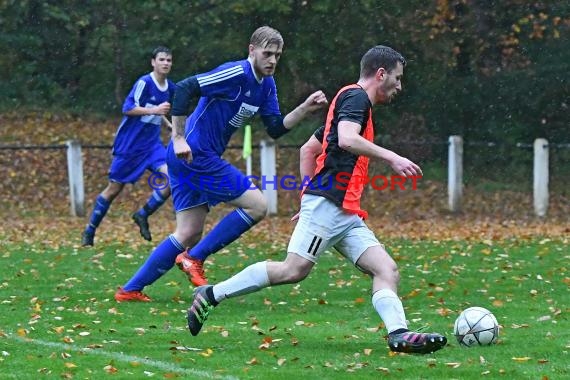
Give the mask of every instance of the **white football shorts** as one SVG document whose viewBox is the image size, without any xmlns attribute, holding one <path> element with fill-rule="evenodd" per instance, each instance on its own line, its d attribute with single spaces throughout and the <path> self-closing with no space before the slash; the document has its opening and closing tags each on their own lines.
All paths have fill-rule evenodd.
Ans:
<svg viewBox="0 0 570 380">
<path fill-rule="evenodd" d="M 347 213 L 325 197 L 309 194 L 304 194 L 301 201 L 301 206 L 299 219 L 291 237 L 288 247 L 288 252 L 292 252 L 315 263 L 323 252 L 333 247 L 346 258 L 355 264 L 366 249 L 373 246 L 382 245 L 361 218 L 357 215 Z"/>
</svg>

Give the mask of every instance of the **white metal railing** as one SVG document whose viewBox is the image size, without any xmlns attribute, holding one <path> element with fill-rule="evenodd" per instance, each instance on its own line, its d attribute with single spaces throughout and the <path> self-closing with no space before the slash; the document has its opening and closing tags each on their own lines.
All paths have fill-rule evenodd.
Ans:
<svg viewBox="0 0 570 380">
<path fill-rule="evenodd" d="M 548 140 L 541 138 L 537 138 L 534 142 L 533 147 L 534 151 L 533 170 L 533 199 L 534 211 L 537 216 L 542 217 L 546 216 L 548 208 L 549 198 L 549 192 L 548 188 L 549 180 L 549 149 Z M 461 136 L 450 136 L 448 150 L 448 200 L 449 210 L 453 212 L 459 212 L 461 209 L 463 181 L 463 140 Z M 523 143 L 516 146 L 522 147 Z M 495 144 L 489 143 L 489 147 Z"/>
</svg>

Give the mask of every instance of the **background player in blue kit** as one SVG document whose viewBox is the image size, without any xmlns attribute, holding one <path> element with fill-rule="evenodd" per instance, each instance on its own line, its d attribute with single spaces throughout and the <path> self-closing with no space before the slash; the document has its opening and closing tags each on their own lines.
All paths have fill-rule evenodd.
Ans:
<svg viewBox="0 0 570 380">
<path fill-rule="evenodd" d="M 124 116 L 116 134 L 113 147 L 113 159 L 109 173 L 109 182 L 106 188 L 98 195 L 88 224 L 82 235 L 82 246 L 93 246 L 95 233 L 111 204 L 127 183 L 134 183 L 143 175 L 146 170 L 163 173 L 166 181 L 167 173 L 165 148 L 160 139 L 162 119 L 162 115 L 168 114 L 171 107 L 170 103 L 175 91 L 175 84 L 167 78 L 172 66 L 172 53 L 167 47 L 159 46 L 153 50 L 151 62 L 153 69 L 151 73 L 144 75 L 137 80 L 124 102 L 122 109 Z M 170 197 L 170 189 L 168 185 L 162 190 L 154 190 L 146 204 L 132 216 L 144 239 L 151 241 L 151 236 L 147 218 L 153 213 Z"/>
<path fill-rule="evenodd" d="M 221 158 L 233 133 L 243 126 L 256 114 L 260 115 L 270 137 L 277 138 L 286 133 L 312 111 L 322 108 L 328 103 L 322 91 L 314 92 L 300 105 L 284 117 L 280 113 L 276 87 L 273 75 L 283 50 L 283 40 L 279 31 L 264 25 L 251 35 L 247 59 L 226 63 L 211 71 L 189 77 L 178 83 L 173 103 L 172 114 L 173 127 L 172 140 L 167 149 L 167 160 L 177 224 L 176 231 L 168 237 L 156 248 L 138 271 L 115 295 L 116 301 L 149 301 L 149 297 L 141 292 L 144 287 L 154 282 L 176 263 L 187 275 L 194 285 L 207 284 L 202 265 L 206 257 L 232 242 L 258 222 L 267 214 L 267 203 L 262 193 L 236 168 Z M 222 201 L 237 208 L 226 216 L 201 240 L 204 223 L 210 208 Z M 187 119 L 191 100 L 200 95 L 197 107 Z M 188 254 L 184 253 L 186 247 L 190 247 Z M 207 186 L 202 179 L 207 178 Z"/>
</svg>

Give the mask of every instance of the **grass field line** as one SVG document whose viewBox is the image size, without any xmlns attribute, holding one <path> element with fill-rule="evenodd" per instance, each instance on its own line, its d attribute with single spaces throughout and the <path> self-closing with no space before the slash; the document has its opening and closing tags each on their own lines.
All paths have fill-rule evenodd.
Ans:
<svg viewBox="0 0 570 380">
<path fill-rule="evenodd" d="M 160 361 L 124 354 L 117 352 L 108 351 L 97 349 L 88 349 L 69 344 L 32 339 L 18 336 L 11 334 L 6 334 L 7 337 L 27 344 L 31 344 L 39 346 L 51 347 L 76 352 L 80 352 L 87 355 L 94 355 L 105 356 L 115 360 L 128 363 L 137 362 L 162 370 L 196 376 L 206 379 L 235 380 L 240 380 L 237 377 L 220 375 L 205 371 L 180 367 L 167 362 Z"/>
</svg>

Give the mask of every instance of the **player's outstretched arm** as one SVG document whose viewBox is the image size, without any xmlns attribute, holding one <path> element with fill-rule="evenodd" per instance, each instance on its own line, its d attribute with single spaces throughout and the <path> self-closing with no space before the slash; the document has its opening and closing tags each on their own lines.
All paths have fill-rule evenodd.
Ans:
<svg viewBox="0 0 570 380">
<path fill-rule="evenodd" d="M 338 127 L 339 143 L 339 147 L 352 153 L 358 155 L 363 155 L 373 159 L 382 160 L 388 163 L 397 174 L 409 177 L 418 175 L 422 175 L 421 169 L 418 165 L 406 158 L 401 156 L 390 150 L 381 147 L 367 140 L 359 134 L 361 127 L 358 123 L 347 121 L 341 121 Z"/>
<path fill-rule="evenodd" d="M 283 124 L 285 128 L 290 129 L 296 125 L 310 113 L 315 111 L 324 107 L 329 103 L 324 93 L 320 90 L 310 95 L 306 100 L 285 116 L 283 120 Z"/>
</svg>

